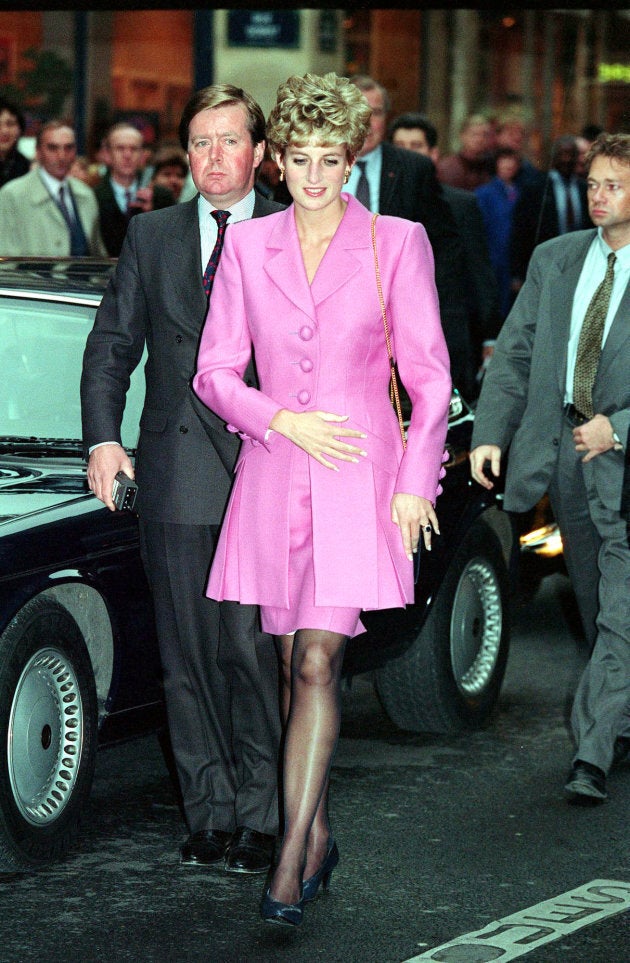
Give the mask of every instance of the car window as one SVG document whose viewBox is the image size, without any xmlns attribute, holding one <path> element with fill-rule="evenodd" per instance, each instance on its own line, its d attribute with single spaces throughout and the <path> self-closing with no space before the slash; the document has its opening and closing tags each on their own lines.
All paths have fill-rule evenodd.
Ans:
<svg viewBox="0 0 630 963">
<path fill-rule="evenodd" d="M 81 439 L 80 381 L 83 353 L 87 337 L 93 325 L 97 307 L 23 298 L 1 297 L 0 302 L 0 436 L 12 436 L 75 439 Z M 136 448 L 144 389 L 143 362 L 134 373 L 128 395 L 123 426 L 123 442 L 126 447 Z"/>
</svg>

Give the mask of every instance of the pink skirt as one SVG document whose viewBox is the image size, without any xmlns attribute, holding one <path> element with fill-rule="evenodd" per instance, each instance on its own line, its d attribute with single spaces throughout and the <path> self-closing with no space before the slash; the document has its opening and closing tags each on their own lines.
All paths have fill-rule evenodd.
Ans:
<svg viewBox="0 0 630 963">
<path fill-rule="evenodd" d="M 319 629 L 350 636 L 358 635 L 365 630 L 359 619 L 361 609 L 335 606 L 315 606 L 315 576 L 313 562 L 312 513 L 308 456 L 305 452 L 299 450 L 294 453 L 294 467 L 292 488 L 287 494 L 290 507 L 289 584 L 289 608 L 260 605 L 262 629 L 272 635 L 290 635 L 300 629 Z"/>
</svg>

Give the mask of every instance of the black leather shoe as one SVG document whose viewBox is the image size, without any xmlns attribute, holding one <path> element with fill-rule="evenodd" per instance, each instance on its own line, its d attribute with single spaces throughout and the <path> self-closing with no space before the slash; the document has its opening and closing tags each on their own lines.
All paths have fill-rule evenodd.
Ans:
<svg viewBox="0 0 630 963">
<path fill-rule="evenodd" d="M 613 757 L 612 766 L 617 766 L 627 760 L 630 753 L 630 738 L 626 737 L 618 737 L 615 741 L 613 751 Z"/>
<path fill-rule="evenodd" d="M 184 865 L 203 866 L 209 866 L 217 864 L 223 861 L 232 837 L 232 833 L 216 830 L 208 830 L 192 833 L 181 847 L 180 854 L 180 863 Z"/>
<path fill-rule="evenodd" d="M 267 872 L 270 868 L 274 850 L 275 837 L 246 827 L 238 827 L 233 834 L 229 848 L 226 855 L 225 866 L 226 871 L 236 873 L 247 873 L 251 874 Z"/>
<path fill-rule="evenodd" d="M 595 804 L 601 803 L 608 798 L 606 790 L 606 777 L 604 772 L 598 767 L 586 762 L 579 760 L 574 763 L 568 780 L 564 787 L 570 801 Z"/>
</svg>

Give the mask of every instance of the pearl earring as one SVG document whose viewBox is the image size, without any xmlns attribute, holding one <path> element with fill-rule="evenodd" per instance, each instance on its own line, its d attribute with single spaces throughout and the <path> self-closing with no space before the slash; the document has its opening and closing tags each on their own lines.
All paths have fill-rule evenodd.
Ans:
<svg viewBox="0 0 630 963">
<path fill-rule="evenodd" d="M 280 167 L 280 173 L 279 178 L 280 182 L 283 182 L 284 180 L 285 169 L 282 167 Z"/>
<path fill-rule="evenodd" d="M 351 171 L 351 167 L 347 167 L 345 171 L 344 181 L 344 185 L 348 183 Z"/>
</svg>

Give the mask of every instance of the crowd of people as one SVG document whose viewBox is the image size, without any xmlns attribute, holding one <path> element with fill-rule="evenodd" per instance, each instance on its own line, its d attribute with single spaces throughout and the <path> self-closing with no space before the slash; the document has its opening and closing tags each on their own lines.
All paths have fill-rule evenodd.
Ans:
<svg viewBox="0 0 630 963">
<path fill-rule="evenodd" d="M 602 129 L 590 124 L 577 135 L 563 135 L 554 143 L 548 169 L 536 167 L 527 156 L 531 131 L 519 112 L 513 109 L 493 117 L 475 112 L 461 124 L 459 150 L 442 156 L 438 147 L 439 133 L 431 119 L 415 111 L 392 117 L 388 90 L 368 76 L 352 77 L 372 108 L 370 128 L 346 189 L 371 210 L 419 221 L 427 230 L 434 254 L 442 323 L 449 350 L 453 383 L 470 399 L 476 396 L 499 331 L 523 283 L 533 248 L 546 239 L 590 225 L 586 196 L 584 155 Z M 141 132 L 128 121 L 116 122 L 105 133 L 93 160 L 77 154 L 75 134 L 70 124 L 56 119 L 43 126 L 37 134 L 34 161 L 29 161 L 16 147 L 26 127 L 22 110 L 0 98 L 0 188 L 11 185 L 0 197 L 0 255 L 86 255 L 119 257 L 131 216 L 189 200 L 196 195 L 185 145 L 169 141 L 148 149 Z M 268 149 L 255 175 L 256 191 L 286 206 L 293 201 Z M 410 160 L 409 151 L 429 159 L 431 163 Z M 12 183 L 37 170 L 37 178 Z M 99 211 L 94 217 L 94 197 Z"/>
<path fill-rule="evenodd" d="M 465 120 L 459 152 L 440 158 L 436 125 L 419 113 L 392 119 L 387 90 L 372 77 L 294 76 L 281 85 L 268 120 L 251 94 L 233 85 L 215 84 L 194 93 L 183 110 L 177 146 L 166 145 L 148 161 L 141 134 L 127 123 L 115 124 L 102 141 L 98 180 L 77 162 L 74 130 L 63 121 L 49 121 L 38 133 L 34 167 L 15 150 L 23 121 L 19 111 L 1 103 L 0 254 L 110 254 L 118 259 L 86 345 L 81 383 L 83 433 L 89 488 L 112 511 L 112 480 L 119 471 L 136 478 L 142 556 L 153 595 L 170 733 L 188 832 L 179 852 L 182 865 L 222 867 L 231 874 L 270 873 L 260 907 L 264 921 L 299 926 L 307 904 L 328 884 L 340 857 L 328 809 L 328 782 L 340 725 L 340 677 L 346 639 L 360 634 L 362 610 L 401 607 L 414 599 L 413 557 L 439 533 L 439 495 L 452 385 L 471 392 L 481 382 L 471 456 L 472 478 L 491 489 L 502 471 L 509 446 L 505 509 L 526 512 L 547 490 L 562 532 L 568 568 L 592 652 L 572 708 L 575 755 L 565 790 L 570 801 L 601 802 L 609 772 L 630 750 L 629 618 L 630 552 L 622 495 L 630 422 L 630 136 L 594 131 L 588 152 L 573 135 L 556 141 L 550 171 L 540 171 L 526 159 L 526 129 L 512 114 L 493 125 L 480 113 Z M 120 442 L 128 379 L 147 347 L 146 392 L 135 465 Z M 382 328 L 389 316 L 399 373 L 411 406 L 408 430 L 401 435 L 388 390 L 391 374 Z"/>
<path fill-rule="evenodd" d="M 0 199 L 0 254 L 7 256 L 119 256 L 129 221 L 134 215 L 178 203 L 189 172 L 187 152 L 178 144 L 162 144 L 152 151 L 146 147 L 142 133 L 129 122 L 116 122 L 105 133 L 94 162 L 78 154 L 74 129 L 68 121 L 53 119 L 43 124 L 36 134 L 34 160 L 30 161 L 17 149 L 18 141 L 25 133 L 25 120 L 21 109 L 6 100 L 0 98 L 0 190 L 6 188 Z"/>
</svg>

